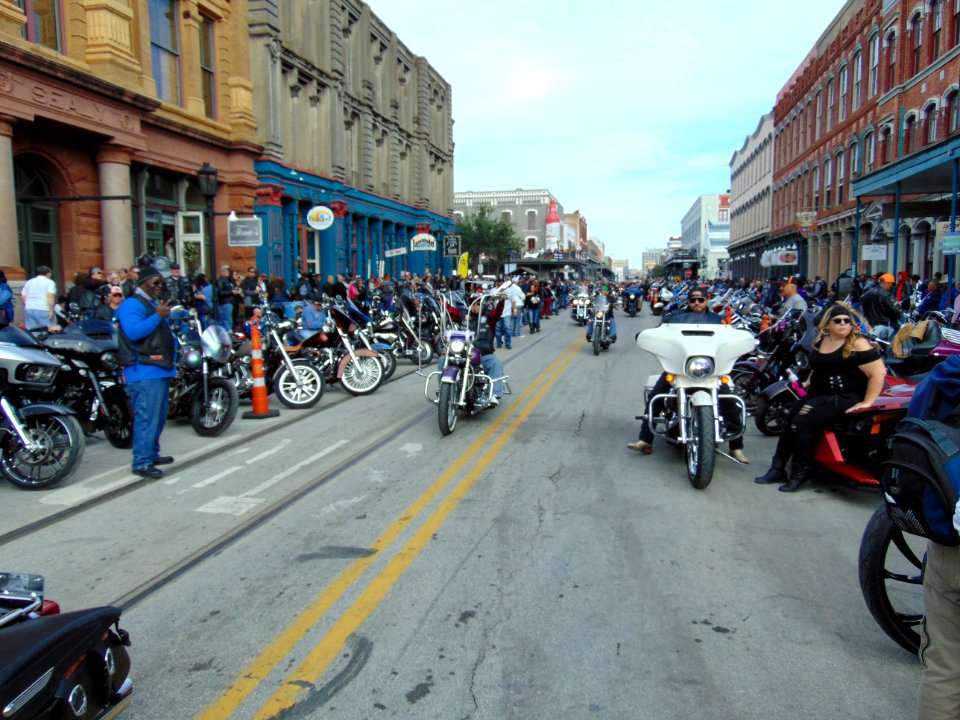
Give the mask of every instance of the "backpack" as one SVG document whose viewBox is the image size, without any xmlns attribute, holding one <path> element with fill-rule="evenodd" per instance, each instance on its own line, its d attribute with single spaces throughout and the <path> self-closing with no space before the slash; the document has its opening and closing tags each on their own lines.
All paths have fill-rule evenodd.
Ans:
<svg viewBox="0 0 960 720">
<path fill-rule="evenodd" d="M 894 434 L 886 441 L 891 456 L 884 461 L 880 481 L 889 517 L 904 532 L 924 537 L 945 546 L 960 546 L 960 535 L 954 527 L 953 518 L 960 491 L 960 427 L 936 420 L 925 420 L 909 417 L 899 423 Z"/>
</svg>

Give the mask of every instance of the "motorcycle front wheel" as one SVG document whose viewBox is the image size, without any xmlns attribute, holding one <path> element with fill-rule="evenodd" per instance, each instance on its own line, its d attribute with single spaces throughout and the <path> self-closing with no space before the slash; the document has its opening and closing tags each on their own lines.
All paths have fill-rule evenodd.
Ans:
<svg viewBox="0 0 960 720">
<path fill-rule="evenodd" d="M 191 402 L 190 419 L 195 432 L 202 436 L 211 437 L 220 435 L 230 426 L 235 418 L 239 404 L 236 386 L 227 379 L 219 377 L 211 377 L 208 384 L 207 402 L 204 402 L 202 385 L 196 390 Z"/>
<path fill-rule="evenodd" d="M 45 489 L 58 483 L 70 474 L 82 457 L 85 445 L 85 438 L 80 424 L 75 417 L 67 415 L 47 415 L 22 418 L 21 422 L 31 438 L 39 443 L 39 450 L 31 452 L 23 448 L 17 436 L 12 434 L 5 437 L 0 445 L 0 472 L 12 483 L 21 488 L 31 490 Z"/>
<path fill-rule="evenodd" d="M 869 611 L 877 623 L 888 636 L 911 654 L 916 655 L 920 645 L 920 635 L 925 614 L 923 602 L 922 582 L 926 559 L 924 539 L 914 536 L 905 536 L 889 517 L 885 506 L 881 504 L 871 517 L 864 531 L 860 546 L 858 567 L 861 591 Z"/>
<path fill-rule="evenodd" d="M 783 431 L 787 415 L 793 403 L 780 400 L 770 401 L 762 397 L 757 401 L 755 413 L 755 425 L 762 434 L 769 436 L 779 436 Z"/>
<path fill-rule="evenodd" d="M 292 408 L 311 408 L 322 398 L 326 384 L 322 373 L 311 363 L 305 360 L 300 359 L 291 361 L 295 372 L 291 373 L 285 364 L 280 367 L 274 378 L 274 386 L 277 397 L 285 406 Z"/>
<path fill-rule="evenodd" d="M 132 445 L 132 439 L 133 419 L 129 399 L 122 387 L 114 386 L 104 392 L 105 407 L 107 418 L 104 432 L 111 445 L 120 449 L 129 449 Z"/>
<path fill-rule="evenodd" d="M 601 331 L 595 328 L 592 341 L 593 351 L 594 356 L 598 356 L 600 352 L 601 346 Z"/>
<path fill-rule="evenodd" d="M 758 399 L 758 394 L 756 390 L 757 383 L 754 384 L 754 389 L 747 390 L 746 385 L 753 377 L 756 371 L 754 368 L 744 368 L 740 369 L 735 367 L 730 374 L 731 386 L 736 394 L 744 401 L 748 415 L 753 415 L 757 413 Z"/>
<path fill-rule="evenodd" d="M 416 340 L 414 350 L 410 357 L 414 364 L 429 365 L 434 358 L 434 350 L 430 343 L 422 340 Z"/>
<path fill-rule="evenodd" d="M 358 356 L 349 360 L 344 367 L 342 375 L 339 379 L 345 390 L 353 396 L 368 395 L 376 391 L 382 382 L 383 374 L 383 368 L 377 357 Z"/>
<path fill-rule="evenodd" d="M 439 392 L 438 415 L 439 428 L 443 436 L 449 435 L 454 431 L 458 417 L 458 409 L 457 405 L 458 393 L 458 385 L 453 383 L 441 383 Z"/>
<path fill-rule="evenodd" d="M 386 382 L 391 378 L 395 371 L 397 366 L 397 360 L 395 355 L 392 350 L 384 350 L 380 351 L 377 351 L 380 357 L 380 361 L 383 368 L 383 378 L 382 382 Z"/>
<path fill-rule="evenodd" d="M 716 442 L 714 420 L 714 410 L 712 406 L 692 406 L 690 433 L 690 438 L 685 450 L 688 478 L 692 486 L 697 489 L 704 489 L 711 483 L 716 455 Z"/>
</svg>

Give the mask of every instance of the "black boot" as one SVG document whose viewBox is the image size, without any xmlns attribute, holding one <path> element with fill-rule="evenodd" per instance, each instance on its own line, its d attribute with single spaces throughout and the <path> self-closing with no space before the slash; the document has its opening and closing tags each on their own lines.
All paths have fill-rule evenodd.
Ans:
<svg viewBox="0 0 960 720">
<path fill-rule="evenodd" d="M 792 464 L 789 481 L 779 487 L 778 490 L 782 492 L 797 492 L 810 478 L 809 471 L 809 467 L 803 464 L 797 463 L 796 458 Z"/>
<path fill-rule="evenodd" d="M 782 483 L 787 480 L 785 465 L 785 461 L 774 455 L 770 469 L 762 476 L 755 478 L 754 482 L 758 484 L 773 484 Z"/>
</svg>

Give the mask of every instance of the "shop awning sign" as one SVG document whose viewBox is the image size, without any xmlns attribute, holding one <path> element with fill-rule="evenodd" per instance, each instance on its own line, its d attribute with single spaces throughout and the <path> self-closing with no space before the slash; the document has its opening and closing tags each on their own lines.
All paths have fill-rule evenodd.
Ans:
<svg viewBox="0 0 960 720">
<path fill-rule="evenodd" d="M 960 232 L 955 231 L 953 232 L 948 231 L 943 234 L 942 245 L 941 247 L 943 255 L 947 256 L 952 255 L 960 255 Z"/>
<path fill-rule="evenodd" d="M 437 245 L 437 241 L 435 237 L 428 233 L 420 233 L 411 238 L 411 251 L 428 251 L 432 252 L 436 251 Z"/>
<path fill-rule="evenodd" d="M 887 256 L 887 248 L 886 244 L 870 244 L 862 246 L 862 259 L 866 261 L 877 260 L 886 260 Z"/>
<path fill-rule="evenodd" d="M 228 245 L 232 247 L 259 247 L 263 245 L 262 236 L 262 222 L 260 217 L 251 217 L 249 218 L 240 218 L 228 220 Z"/>
<path fill-rule="evenodd" d="M 334 212 L 329 208 L 322 205 L 318 205 L 311 208 L 306 215 L 307 223 L 312 229 L 321 231 L 330 228 L 334 222 Z"/>
<path fill-rule="evenodd" d="M 395 257 L 407 254 L 408 250 L 405 246 L 396 248 L 384 250 L 384 257 Z"/>
</svg>

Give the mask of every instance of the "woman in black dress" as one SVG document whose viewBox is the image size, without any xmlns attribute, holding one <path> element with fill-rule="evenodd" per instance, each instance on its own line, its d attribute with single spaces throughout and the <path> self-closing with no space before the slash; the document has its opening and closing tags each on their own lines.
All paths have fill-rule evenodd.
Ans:
<svg viewBox="0 0 960 720">
<path fill-rule="evenodd" d="M 860 332 L 857 316 L 850 307 L 837 302 L 826 312 L 819 325 L 819 335 L 810 359 L 811 373 L 805 384 L 809 394 L 795 403 L 786 417 L 787 427 L 780 436 L 770 470 L 754 481 L 761 484 L 783 483 L 778 490 L 785 492 L 795 492 L 809 479 L 817 430 L 829 424 L 840 415 L 871 406 L 881 392 L 886 371 L 879 352 Z M 787 481 L 786 464 L 792 455 L 793 459 L 790 476 Z"/>
</svg>

